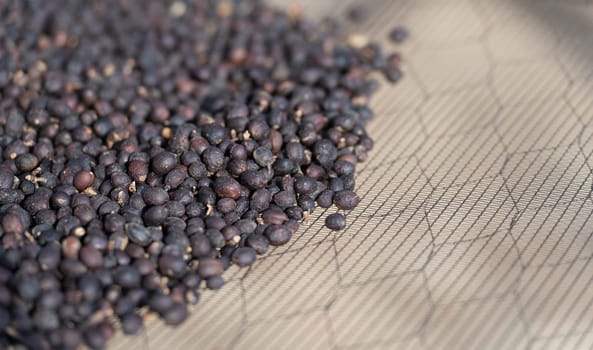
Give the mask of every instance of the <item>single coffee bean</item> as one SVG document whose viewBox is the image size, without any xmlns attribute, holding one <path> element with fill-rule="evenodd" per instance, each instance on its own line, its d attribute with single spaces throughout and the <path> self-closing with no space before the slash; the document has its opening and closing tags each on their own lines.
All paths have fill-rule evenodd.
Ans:
<svg viewBox="0 0 593 350">
<path fill-rule="evenodd" d="M 266 236 L 259 234 L 255 234 L 248 237 L 247 241 L 247 245 L 255 250 L 257 254 L 263 254 L 267 253 L 269 245 L 269 241 Z"/>
<path fill-rule="evenodd" d="M 177 164 L 177 160 L 175 155 L 170 152 L 165 151 L 158 154 L 152 158 L 151 163 L 152 169 L 155 173 L 160 175 L 167 174 Z"/>
<path fill-rule="evenodd" d="M 151 205 L 162 205 L 166 203 L 169 199 L 169 195 L 168 194 L 164 189 L 160 188 L 147 188 L 143 193 L 143 198 L 146 204 Z"/>
<path fill-rule="evenodd" d="M 23 172 L 29 172 L 33 170 L 38 165 L 39 161 L 35 155 L 28 153 L 23 153 L 25 154 L 21 154 L 16 158 L 15 163 L 17 169 Z"/>
<path fill-rule="evenodd" d="M 80 249 L 80 259 L 88 268 L 93 269 L 103 266 L 103 257 L 100 251 L 91 246 L 85 246 Z"/>
<path fill-rule="evenodd" d="M 127 235 L 131 241 L 142 246 L 146 246 L 150 244 L 152 240 L 152 236 L 150 231 L 144 226 L 140 224 L 134 223 L 129 223 L 124 226 L 125 227 L 125 231 Z"/>
<path fill-rule="evenodd" d="M 163 313 L 163 318 L 166 324 L 173 326 L 181 324 L 188 316 L 187 308 L 184 304 L 177 302 L 178 303 L 173 303 L 171 307 Z"/>
<path fill-rule="evenodd" d="M 286 244 L 290 239 L 292 235 L 288 229 L 282 225 L 271 225 L 266 229 L 265 233 L 271 245 L 278 246 Z"/>
<path fill-rule="evenodd" d="M 360 203 L 360 199 L 354 192 L 347 190 L 346 190 L 335 193 L 333 200 L 334 204 L 340 209 L 345 210 L 350 210 L 356 207 Z"/>
<path fill-rule="evenodd" d="M 399 27 L 394 27 L 389 33 L 389 39 L 393 42 L 399 44 L 399 43 L 403 43 L 408 37 L 408 32 L 405 28 Z"/>
<path fill-rule="evenodd" d="M 241 196 L 241 186 L 236 180 L 231 177 L 227 176 L 221 176 L 216 178 L 214 182 L 214 190 L 219 197 L 237 199 Z"/>
<path fill-rule="evenodd" d="M 316 187 L 316 182 L 313 178 L 305 176 L 297 176 L 296 178 L 295 176 L 295 181 L 294 185 L 296 193 L 307 195 L 305 194 L 310 194 L 315 191 Z"/>
<path fill-rule="evenodd" d="M 91 186 L 95 178 L 94 174 L 92 172 L 86 171 L 80 171 L 75 175 L 74 180 L 74 186 L 80 191 L 82 191 Z"/>
<path fill-rule="evenodd" d="M 198 272 L 201 278 L 208 278 L 214 276 L 222 274 L 223 270 L 223 265 L 219 260 L 210 258 L 208 259 L 200 259 L 198 267 Z"/>
<path fill-rule="evenodd" d="M 248 247 L 242 247 L 237 249 L 233 252 L 232 259 L 233 263 L 241 267 L 247 266 L 252 264 L 256 259 L 256 252 L 254 248 Z"/>
<path fill-rule="evenodd" d="M 325 222 L 326 227 L 330 228 L 332 230 L 338 231 L 344 229 L 346 225 L 346 221 L 345 217 L 341 214 L 337 213 L 333 213 L 326 217 Z"/>
<path fill-rule="evenodd" d="M 142 329 L 143 325 L 143 321 L 141 317 L 135 313 L 129 313 L 121 317 L 121 322 L 122 330 L 124 334 L 131 335 L 136 334 Z"/>
</svg>

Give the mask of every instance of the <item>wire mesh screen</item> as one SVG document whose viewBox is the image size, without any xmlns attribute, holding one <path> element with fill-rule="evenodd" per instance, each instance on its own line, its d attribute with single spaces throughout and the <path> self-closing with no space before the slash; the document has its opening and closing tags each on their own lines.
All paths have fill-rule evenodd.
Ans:
<svg viewBox="0 0 593 350">
<path fill-rule="evenodd" d="M 358 170 L 357 187 L 363 202 L 348 215 L 348 228 L 335 234 L 322 226 L 322 209 L 317 210 L 291 243 L 260 259 L 250 269 L 232 269 L 224 275 L 229 282 L 220 292 L 204 292 L 189 321 L 175 330 L 153 321 L 141 335 L 133 338 L 121 337 L 111 344 L 113 349 L 584 349 L 593 347 L 593 203 L 592 199 L 593 109 L 593 6 L 586 1 L 472 0 L 366 0 L 370 21 L 349 29 L 386 43 L 386 33 L 395 25 L 406 25 L 413 35 L 405 45 L 391 48 L 404 52 L 405 78 L 397 87 L 384 86 L 373 101 L 377 117 L 369 127 L 377 143 L 370 159 Z M 302 1 L 308 16 L 341 15 L 352 1 L 312 1 Z M 286 1 L 274 1 L 281 6 L 289 5 Z"/>
</svg>

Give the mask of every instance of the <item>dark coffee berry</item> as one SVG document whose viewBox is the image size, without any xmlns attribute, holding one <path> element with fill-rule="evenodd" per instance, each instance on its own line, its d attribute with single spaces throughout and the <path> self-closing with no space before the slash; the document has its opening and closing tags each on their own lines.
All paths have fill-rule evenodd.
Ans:
<svg viewBox="0 0 593 350">
<path fill-rule="evenodd" d="M 17 169 L 23 172 L 29 172 L 33 170 L 38 165 L 39 161 L 35 155 L 29 153 L 25 153 L 16 157 L 15 162 Z"/>
<path fill-rule="evenodd" d="M 349 190 L 354 190 L 355 186 L 355 179 L 353 175 L 351 174 L 349 175 L 345 175 L 341 177 L 343 183 L 344 189 Z"/>
<path fill-rule="evenodd" d="M 79 251 L 81 247 L 81 243 L 79 239 L 77 237 L 73 236 L 69 236 L 62 241 L 62 254 L 67 258 L 74 259 L 78 257 Z"/>
<path fill-rule="evenodd" d="M 182 163 L 187 166 L 188 166 L 196 162 L 200 161 L 200 158 L 198 154 L 192 151 L 190 151 L 183 153 L 183 155 L 181 157 Z"/>
<path fill-rule="evenodd" d="M 185 213 L 185 209 L 183 204 L 177 201 L 170 201 L 165 204 L 165 208 L 167 209 L 169 216 L 176 217 L 182 217 Z"/>
<path fill-rule="evenodd" d="M 260 146 L 253 151 L 253 158 L 257 163 L 258 164 L 263 167 L 267 167 L 271 165 L 274 161 L 274 157 L 272 153 L 268 148 Z"/>
<path fill-rule="evenodd" d="M 231 158 L 235 160 L 246 160 L 248 155 L 248 154 L 244 146 L 239 144 L 235 144 L 231 147 L 230 152 Z"/>
<path fill-rule="evenodd" d="M 169 309 L 164 312 L 163 317 L 166 324 L 173 326 L 178 325 L 184 321 L 187 318 L 188 314 L 187 308 L 184 304 L 180 303 L 174 303 Z"/>
<path fill-rule="evenodd" d="M 209 171 L 214 172 L 221 170 L 224 166 L 225 161 L 224 154 L 219 148 L 215 147 L 210 147 L 203 152 L 202 157 L 204 163 Z"/>
<path fill-rule="evenodd" d="M 151 232 L 144 226 L 136 223 L 127 223 L 124 227 L 126 233 L 130 240 L 131 241 L 141 246 L 147 246 L 152 240 Z"/>
<path fill-rule="evenodd" d="M 165 255 L 160 257 L 158 265 L 161 272 L 167 276 L 175 278 L 182 278 L 187 270 L 187 266 L 185 262 L 181 256 Z"/>
<path fill-rule="evenodd" d="M 16 291 L 20 297 L 26 300 L 31 301 L 37 298 L 41 292 L 39 283 L 38 279 L 27 276 L 19 276 L 15 282 L 16 286 Z"/>
<path fill-rule="evenodd" d="M 175 155 L 170 152 L 164 151 L 154 156 L 151 161 L 152 170 L 157 174 L 162 175 L 166 174 L 175 167 L 177 163 L 177 159 Z"/>
<path fill-rule="evenodd" d="M 24 232 L 25 228 L 23 223 L 18 215 L 10 213 L 7 214 L 3 216 L 1 223 L 2 223 L 2 228 L 5 233 L 8 232 L 16 233 L 21 234 Z"/>
<path fill-rule="evenodd" d="M 227 176 L 220 176 L 215 179 L 214 184 L 214 190 L 219 197 L 237 199 L 241 196 L 241 186 L 236 180 L 231 177 Z"/>
<path fill-rule="evenodd" d="M 314 199 L 308 196 L 300 196 L 298 200 L 298 206 L 304 211 L 311 213 L 314 211 L 315 207 L 315 203 Z"/>
<path fill-rule="evenodd" d="M 41 330 L 45 331 L 49 331 L 57 329 L 60 325 L 60 321 L 57 314 L 54 311 L 46 309 L 38 309 L 33 315 L 33 322 L 36 327 Z"/>
<path fill-rule="evenodd" d="M 334 192 L 339 192 L 344 190 L 345 188 L 343 181 L 341 178 L 334 178 L 330 180 L 328 185 L 328 189 Z"/>
<path fill-rule="evenodd" d="M 5 329 L 9 326 L 10 322 L 10 315 L 7 309 L 3 308 L 0 308 L 0 329 Z M 8 348 L 8 347 L 6 343 L 6 348 Z"/>
<path fill-rule="evenodd" d="M 218 216 L 209 216 L 204 220 L 207 228 L 211 228 L 213 229 L 220 230 L 227 225 L 224 219 Z"/>
<path fill-rule="evenodd" d="M 191 241 L 192 255 L 196 257 L 204 257 L 208 256 L 212 250 L 212 248 L 210 244 L 210 240 L 202 233 L 196 233 L 191 236 Z"/>
<path fill-rule="evenodd" d="M 215 229 L 207 229 L 206 231 L 206 235 L 209 239 L 211 243 L 211 245 L 215 248 L 221 248 L 225 245 L 225 240 L 224 236 L 219 230 Z"/>
<path fill-rule="evenodd" d="M 284 225 L 291 233 L 292 234 L 296 233 L 299 227 L 299 225 L 298 221 L 292 219 L 288 221 L 284 224 Z"/>
<path fill-rule="evenodd" d="M 251 265 L 256 259 L 256 250 L 252 248 L 248 247 L 237 248 L 233 253 L 232 258 L 233 263 L 241 267 Z"/>
<path fill-rule="evenodd" d="M 257 224 L 254 220 L 250 219 L 243 219 L 233 224 L 240 230 L 241 234 L 249 234 L 254 232 L 257 227 Z"/>
<path fill-rule="evenodd" d="M 213 290 L 217 290 L 221 288 L 224 284 L 224 280 L 222 276 L 211 276 L 213 277 L 209 277 L 206 281 L 206 287 L 209 289 Z"/>
<path fill-rule="evenodd" d="M 111 176 L 111 182 L 114 186 L 119 187 L 119 186 L 124 187 L 125 187 L 129 186 L 132 180 L 131 179 L 127 174 L 121 171 L 120 171 L 113 173 Z"/>
<path fill-rule="evenodd" d="M 104 336 L 99 328 L 90 328 L 85 332 L 84 337 L 85 340 L 87 345 L 93 349 L 100 349 L 104 348 L 107 341 L 106 337 Z"/>
<path fill-rule="evenodd" d="M 146 161 L 140 160 L 133 160 L 128 163 L 128 170 L 129 174 L 133 180 L 140 182 L 144 182 L 146 179 L 149 171 L 148 164 Z"/>
<path fill-rule="evenodd" d="M 314 153 L 317 159 L 321 165 L 327 168 L 331 167 L 333 163 L 336 159 L 338 155 L 337 150 L 333 143 L 328 140 L 322 139 L 315 143 L 314 148 Z"/>
<path fill-rule="evenodd" d="M 203 204 L 195 202 L 196 203 L 191 203 L 187 205 L 184 209 L 184 212 L 181 213 L 181 215 L 185 214 L 189 217 L 191 218 L 198 217 L 203 217 L 205 213 L 205 209 Z M 171 216 L 171 211 L 169 208 L 169 212 Z"/>
<path fill-rule="evenodd" d="M 163 206 L 152 206 L 146 210 L 142 216 L 145 224 L 149 226 L 157 226 L 163 223 L 166 218 L 167 218 L 168 214 L 167 209 Z"/>
<path fill-rule="evenodd" d="M 78 281 L 78 287 L 81 292 L 83 297 L 86 301 L 91 302 L 97 300 L 101 292 L 101 288 L 99 280 L 93 275 L 89 273 L 85 273 Z"/>
<path fill-rule="evenodd" d="M 323 208 L 328 208 L 332 206 L 333 202 L 334 192 L 330 190 L 324 190 L 317 196 L 316 201 L 319 206 Z"/>
<path fill-rule="evenodd" d="M 61 259 L 59 246 L 55 244 L 47 245 L 41 249 L 38 255 L 37 260 L 42 270 L 51 270 L 55 269 L 58 265 Z"/>
<path fill-rule="evenodd" d="M 368 12 L 367 8 L 363 5 L 354 5 L 347 9 L 347 14 L 346 14 L 348 19 L 353 22 L 361 22 L 365 21 L 368 17 Z"/>
<path fill-rule="evenodd" d="M 131 266 L 122 266 L 117 268 L 114 274 L 114 279 L 116 283 L 120 286 L 124 288 L 131 288 L 140 286 L 141 275 L 135 267 Z"/>
<path fill-rule="evenodd" d="M 223 270 L 223 266 L 220 260 L 216 259 L 208 258 L 200 259 L 198 267 L 198 273 L 201 278 L 207 278 L 218 275 L 222 274 Z"/>
<path fill-rule="evenodd" d="M 174 302 L 170 294 L 166 294 L 154 293 L 148 303 L 149 307 L 154 311 L 160 314 L 163 314 L 173 306 Z"/>
<path fill-rule="evenodd" d="M 206 167 L 202 162 L 198 161 L 197 161 L 189 165 L 188 172 L 188 174 L 195 179 L 201 179 L 206 173 Z"/>
<path fill-rule="evenodd" d="M 343 215 L 338 213 L 334 213 L 326 217 L 325 221 L 325 225 L 332 230 L 338 231 L 344 229 L 346 225 L 346 220 L 344 216 Z"/>
<path fill-rule="evenodd" d="M 121 317 L 121 324 L 122 330 L 124 334 L 131 335 L 136 334 L 142 329 L 143 325 L 143 321 L 141 317 L 135 313 L 129 313 Z"/>
<path fill-rule="evenodd" d="M 313 178 L 305 176 L 296 176 L 295 179 L 294 187 L 296 192 L 300 194 L 310 194 L 315 191 L 316 187 L 316 182 Z"/>
<path fill-rule="evenodd" d="M 250 206 L 254 211 L 260 212 L 268 208 L 272 198 L 271 193 L 266 189 L 259 189 L 252 193 L 250 204 Z"/>
<path fill-rule="evenodd" d="M 238 243 L 238 241 L 240 238 L 241 231 L 235 226 L 226 226 L 220 231 L 223 235 L 225 240 L 228 242 L 234 243 Z"/>
<path fill-rule="evenodd" d="M 124 233 L 120 232 L 115 232 L 109 236 L 109 240 L 108 244 L 110 248 L 118 250 L 124 250 L 126 247 L 128 243 L 128 238 Z"/>
<path fill-rule="evenodd" d="M 81 224 L 85 225 L 89 223 L 91 221 L 96 218 L 96 210 L 89 205 L 85 204 L 77 206 L 76 206 L 73 211 L 73 215 L 77 217 L 80 220 Z"/>
<path fill-rule="evenodd" d="M 266 229 L 265 233 L 271 245 L 278 246 L 286 244 L 290 239 L 292 235 L 291 233 L 285 226 L 273 224 Z"/>
<path fill-rule="evenodd" d="M 39 301 L 39 305 L 43 308 L 55 310 L 62 304 L 63 300 L 63 292 L 55 290 L 44 291 L 44 292 L 40 297 Z"/>
<path fill-rule="evenodd" d="M 394 83 L 398 82 L 402 79 L 403 75 L 403 72 L 398 68 L 388 68 L 384 70 L 384 75 L 386 79 L 390 82 Z"/>
<path fill-rule="evenodd" d="M 79 191 L 83 191 L 84 190 L 93 184 L 95 177 L 93 173 L 88 171 L 80 171 L 75 175 L 73 184 Z"/>
<path fill-rule="evenodd" d="M 288 220 L 288 218 L 285 213 L 277 208 L 271 209 L 273 208 L 270 209 L 263 212 L 262 216 L 264 223 L 271 224 L 276 224 L 278 225 L 283 223 Z"/>
<path fill-rule="evenodd" d="M 34 193 L 36 188 L 35 184 L 30 181 L 26 180 L 25 180 L 21 182 L 19 186 L 20 190 L 26 195 L 30 195 Z"/>
<path fill-rule="evenodd" d="M 260 119 L 255 119 L 257 120 L 252 120 L 248 125 L 248 130 L 251 136 L 256 140 L 261 140 L 267 137 L 270 130 L 269 127 L 265 121 L 266 120 Z"/>
<path fill-rule="evenodd" d="M 304 212 L 302 208 L 297 206 L 293 207 L 291 207 L 286 209 L 285 212 L 288 218 L 291 219 L 299 220 L 303 218 L 304 216 Z"/>
<path fill-rule="evenodd" d="M 293 192 L 287 191 L 282 191 L 274 195 L 274 203 L 280 207 L 283 208 L 287 208 L 293 206 L 297 204 L 296 196 Z"/>
<path fill-rule="evenodd" d="M 80 259 L 88 268 L 93 269 L 103 266 L 103 257 L 100 251 L 91 246 L 85 246 L 80 249 Z"/>
<path fill-rule="evenodd" d="M 286 154 L 287 158 L 296 164 L 303 164 L 305 161 L 305 150 L 304 146 L 299 143 L 293 142 L 286 144 Z"/>
<path fill-rule="evenodd" d="M 360 203 L 360 199 L 357 194 L 349 190 L 345 190 L 340 192 L 335 193 L 333 200 L 334 204 L 340 209 L 345 210 L 350 210 L 356 207 Z"/>
<path fill-rule="evenodd" d="M 231 198 L 221 198 L 217 203 L 217 208 L 221 213 L 226 214 L 234 211 L 236 207 L 237 206 L 236 201 Z"/>
<path fill-rule="evenodd" d="M 81 333 L 78 330 L 70 328 L 62 328 L 59 333 L 62 344 L 65 348 L 70 349 L 76 349 L 79 347 L 83 340 Z"/>
<path fill-rule="evenodd" d="M 143 198 L 146 204 L 155 206 L 156 205 L 164 205 L 169 199 L 168 193 L 164 189 L 156 187 L 158 188 L 150 188 L 146 189 L 143 193 Z"/>
<path fill-rule="evenodd" d="M 228 130 L 218 125 L 214 124 L 210 124 L 203 127 L 202 132 L 203 136 L 207 139 L 210 144 L 216 145 L 222 142 L 227 136 Z"/>
<path fill-rule="evenodd" d="M 249 170 L 245 172 L 241 175 L 241 181 L 248 187 L 255 190 L 256 189 L 264 188 L 269 180 L 267 172 L 263 169 L 261 170 Z"/>
<path fill-rule="evenodd" d="M 184 182 L 184 181 L 188 176 L 187 171 L 183 168 L 174 168 L 167 174 L 165 178 L 164 183 L 169 188 L 176 188 Z"/>
<path fill-rule="evenodd" d="M 257 254 L 263 254 L 267 253 L 269 245 L 269 241 L 266 236 L 258 234 L 253 234 L 255 235 L 250 235 L 246 243 L 247 245 L 255 250 Z"/>
<path fill-rule="evenodd" d="M 404 42 L 408 37 L 408 32 L 405 28 L 401 27 L 396 27 L 389 32 L 389 39 L 393 42 L 398 44 Z"/>
<path fill-rule="evenodd" d="M 11 189 L 15 178 L 13 173 L 8 169 L 4 167 L 0 167 L 0 189 Z"/>
<path fill-rule="evenodd" d="M 295 164 L 290 159 L 286 158 L 280 158 L 282 159 L 277 159 L 273 166 L 274 173 L 277 175 L 285 175 L 293 173 L 295 169 Z"/>
<path fill-rule="evenodd" d="M 333 168 L 339 176 L 348 175 L 354 174 L 355 170 L 355 165 L 347 161 L 343 160 L 337 160 L 334 164 Z"/>
</svg>

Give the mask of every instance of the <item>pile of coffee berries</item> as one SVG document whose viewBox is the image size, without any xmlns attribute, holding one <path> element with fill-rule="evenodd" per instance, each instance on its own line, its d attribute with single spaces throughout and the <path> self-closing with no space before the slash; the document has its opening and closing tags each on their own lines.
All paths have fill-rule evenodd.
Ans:
<svg viewBox="0 0 593 350">
<path fill-rule="evenodd" d="M 365 160 L 374 144 L 364 128 L 373 115 L 367 101 L 379 85 L 369 74 L 382 71 L 391 81 L 400 78 L 399 58 L 384 56 L 378 44 L 351 45 L 334 20 L 314 24 L 296 14 L 275 10 L 256 0 L 235 1 L 193 0 L 182 1 L 74 0 L 19 0 L 0 3 L 0 349 L 15 343 L 33 349 L 103 348 L 117 328 L 130 335 L 139 331 L 147 314 L 157 314 L 169 325 L 181 324 L 188 315 L 187 304 L 197 303 L 200 288 L 218 289 L 223 285 L 223 271 L 233 264 L 247 267 L 272 246 L 286 244 L 315 206 L 350 210 L 360 202 L 355 189 L 355 165 Z M 327 218 L 327 227 L 338 230 L 345 228 L 345 217 L 335 213 Z"/>
</svg>

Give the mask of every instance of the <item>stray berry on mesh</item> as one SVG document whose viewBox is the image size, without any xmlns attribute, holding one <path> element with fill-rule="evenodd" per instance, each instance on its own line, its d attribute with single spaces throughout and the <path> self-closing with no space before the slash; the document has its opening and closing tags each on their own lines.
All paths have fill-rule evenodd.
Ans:
<svg viewBox="0 0 593 350">
<path fill-rule="evenodd" d="M 339 213 L 335 213 L 327 216 L 325 220 L 325 225 L 332 230 L 337 231 L 344 229 L 346 225 L 346 221 L 345 217 L 341 214 Z"/>
</svg>

